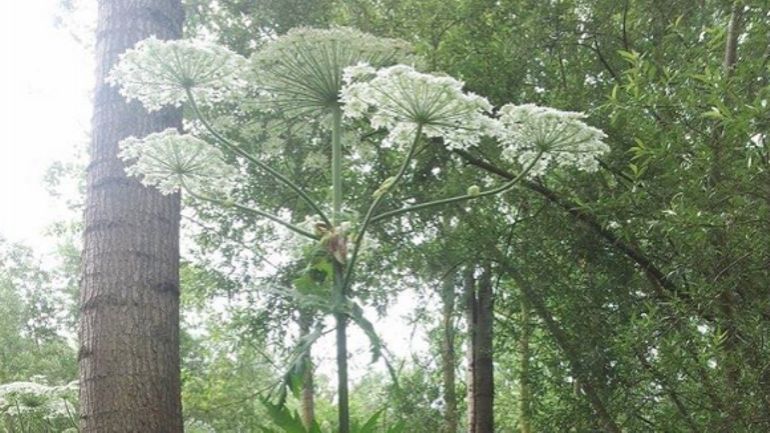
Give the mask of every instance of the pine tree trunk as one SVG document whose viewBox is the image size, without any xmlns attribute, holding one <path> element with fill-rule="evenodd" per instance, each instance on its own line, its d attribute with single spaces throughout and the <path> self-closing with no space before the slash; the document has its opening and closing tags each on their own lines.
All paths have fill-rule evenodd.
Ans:
<svg viewBox="0 0 770 433">
<path fill-rule="evenodd" d="M 179 196 L 161 196 L 157 191 L 145 188 L 137 181 L 126 177 L 121 161 L 116 157 L 119 141 L 128 136 L 143 136 L 151 132 L 181 125 L 180 113 L 176 110 L 149 114 L 137 103 L 127 104 L 115 89 L 105 84 L 105 77 L 121 53 L 141 39 L 154 35 L 162 39 L 180 37 L 183 14 L 179 0 L 102 0 L 98 2 L 97 63 L 90 161 L 87 172 L 87 193 L 82 274 L 81 278 L 79 347 L 80 393 L 80 431 L 84 433 L 140 432 L 145 433 L 182 433 L 179 357 Z"/>
<path fill-rule="evenodd" d="M 444 420 L 444 433 L 457 433 L 458 428 L 457 401 L 455 383 L 456 354 L 455 353 L 455 325 L 454 321 L 455 303 L 455 282 L 453 276 L 450 276 L 445 279 L 442 290 L 442 328 L 443 333 L 442 350 L 441 356 L 442 360 L 444 400 L 445 405 Z"/>
<path fill-rule="evenodd" d="M 474 276 L 474 270 L 472 266 L 465 271 L 463 287 L 465 300 L 465 308 L 467 328 L 467 353 L 466 351 L 467 365 L 466 392 L 468 429 L 469 433 L 477 433 L 476 426 L 476 400 L 475 396 L 476 376 L 476 362 L 477 340 L 476 336 L 477 332 L 476 284 Z"/>
<path fill-rule="evenodd" d="M 494 433 L 494 382 L 493 359 L 493 289 L 491 269 L 488 264 L 479 279 L 478 284 L 476 321 L 477 325 L 476 340 L 477 349 L 475 355 L 475 374 L 476 382 L 474 388 L 476 419 L 476 433 Z"/>
</svg>

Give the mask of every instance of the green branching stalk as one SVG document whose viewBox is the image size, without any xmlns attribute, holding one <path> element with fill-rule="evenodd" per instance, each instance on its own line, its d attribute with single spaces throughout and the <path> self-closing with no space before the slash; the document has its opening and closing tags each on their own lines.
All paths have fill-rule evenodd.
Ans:
<svg viewBox="0 0 770 433">
<path fill-rule="evenodd" d="M 190 105 L 196 116 L 211 135 L 225 147 L 240 156 L 241 156 L 265 171 L 287 186 L 299 195 L 327 225 L 331 226 L 332 223 L 320 207 L 302 188 L 285 176 L 268 165 L 246 152 L 219 133 L 205 118 L 196 103 L 192 94 L 188 89 L 187 94 Z"/>
<path fill-rule="evenodd" d="M 467 200 L 476 199 L 505 192 L 513 187 L 522 180 L 543 154 L 542 150 L 517 176 L 508 182 L 496 188 L 474 194 L 466 194 L 427 202 L 386 212 L 373 217 L 371 222 L 376 222 L 388 218 L 410 212 L 424 209 L 436 206 L 450 204 Z"/>
<path fill-rule="evenodd" d="M 314 240 L 319 240 L 320 238 L 316 235 L 305 230 L 291 223 L 284 220 L 277 216 L 261 210 L 237 203 L 224 201 L 211 197 L 201 195 L 196 193 L 191 190 L 186 188 L 185 190 L 194 198 L 204 201 L 216 204 L 224 208 L 231 207 L 266 218 L 283 226 L 298 234 Z"/>
<path fill-rule="evenodd" d="M 407 168 L 413 157 L 422 134 L 422 125 L 418 125 L 414 139 L 409 149 L 408 153 L 396 175 L 388 187 L 375 197 L 369 208 L 359 231 L 356 236 L 351 256 L 348 262 L 343 283 L 343 288 L 347 288 L 350 285 L 353 271 L 362 242 L 369 226 L 373 221 L 374 213 L 384 197 L 388 192 L 394 189 L 405 173 Z"/>
</svg>

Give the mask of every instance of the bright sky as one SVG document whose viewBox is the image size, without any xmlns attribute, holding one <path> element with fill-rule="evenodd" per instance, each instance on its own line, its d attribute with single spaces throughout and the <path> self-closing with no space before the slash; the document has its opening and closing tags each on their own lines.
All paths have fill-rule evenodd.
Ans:
<svg viewBox="0 0 770 433">
<path fill-rule="evenodd" d="M 87 144 L 90 118 L 90 93 L 93 86 L 93 61 L 90 52 L 66 29 L 56 25 L 59 0 L 0 1 L 0 58 L 5 59 L 0 70 L 0 235 L 14 241 L 22 241 L 42 251 L 50 249 L 52 243 L 41 235 L 48 225 L 67 216 L 65 204 L 48 196 L 42 181 L 48 167 L 55 161 L 74 161 L 76 150 L 81 149 Z"/>
</svg>

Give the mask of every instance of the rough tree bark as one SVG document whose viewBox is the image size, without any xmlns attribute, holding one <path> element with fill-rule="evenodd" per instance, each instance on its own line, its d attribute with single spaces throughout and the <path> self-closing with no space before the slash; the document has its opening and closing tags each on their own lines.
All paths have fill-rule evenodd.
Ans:
<svg viewBox="0 0 770 433">
<path fill-rule="evenodd" d="M 493 288 L 491 267 L 487 264 L 479 278 L 477 287 L 476 316 L 476 341 L 475 366 L 474 405 L 476 413 L 476 433 L 494 433 L 494 382 L 493 359 Z"/>
<path fill-rule="evenodd" d="M 454 275 L 449 275 L 444 279 L 442 290 L 442 353 L 441 351 L 444 400 L 445 405 L 444 420 L 444 433 L 457 433 L 458 429 L 457 398 L 456 396 L 455 379 L 456 358 L 455 349 L 455 323 L 454 319 L 455 307 L 455 280 Z"/>
<path fill-rule="evenodd" d="M 119 141 L 129 135 L 141 136 L 170 127 L 181 127 L 181 116 L 177 110 L 149 114 L 137 103 L 127 104 L 115 89 L 105 84 L 105 78 L 120 54 L 140 40 L 152 35 L 165 39 L 180 37 L 183 15 L 180 0 L 99 0 L 98 5 L 96 82 L 89 165 L 87 169 L 87 192 L 80 304 L 79 354 L 80 410 L 80 431 L 104 433 L 120 432 L 169 433 L 182 432 L 179 359 L 179 284 L 178 273 L 179 251 L 179 196 L 163 196 L 154 190 L 145 188 L 136 180 L 126 178 L 121 161 L 116 156 Z"/>
</svg>

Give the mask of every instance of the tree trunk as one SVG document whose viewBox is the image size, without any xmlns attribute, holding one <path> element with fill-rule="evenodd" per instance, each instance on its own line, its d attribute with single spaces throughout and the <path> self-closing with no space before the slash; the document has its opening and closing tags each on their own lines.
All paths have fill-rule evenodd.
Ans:
<svg viewBox="0 0 770 433">
<path fill-rule="evenodd" d="M 457 401 L 455 383 L 455 370 L 456 366 L 455 343 L 455 325 L 454 321 L 455 301 L 455 280 L 452 274 L 445 279 L 442 289 L 442 334 L 443 336 L 441 358 L 442 358 L 443 382 L 445 410 L 444 415 L 444 433 L 457 433 L 458 428 Z"/>
<path fill-rule="evenodd" d="M 301 414 L 303 424 L 309 431 L 312 427 L 315 419 L 314 414 L 314 379 L 312 355 L 309 347 L 303 358 L 304 368 L 301 398 Z M 299 319 L 300 323 L 300 338 L 304 337 L 310 334 L 310 328 L 312 324 L 312 315 L 307 310 L 301 310 Z"/>
<path fill-rule="evenodd" d="M 521 305 L 521 323 L 520 352 L 520 364 L 519 381 L 520 385 L 519 396 L 520 401 L 519 422 L 519 427 L 520 433 L 532 433 L 531 420 L 531 389 L 529 380 L 530 370 L 530 340 L 532 329 L 530 321 L 530 308 L 525 296 L 522 294 L 520 303 Z"/>
<path fill-rule="evenodd" d="M 606 431 L 612 433 L 621 433 L 621 429 L 610 415 L 596 388 L 585 369 L 577 352 L 571 344 L 567 335 L 554 319 L 543 300 L 538 293 L 520 273 L 509 265 L 505 265 L 504 271 L 512 278 L 528 302 L 539 316 L 546 328 L 554 339 L 557 345 L 564 353 L 569 362 L 577 383 L 576 391 L 584 393 Z"/>
<path fill-rule="evenodd" d="M 719 316 L 719 326 L 714 333 L 722 333 L 724 341 L 720 346 L 722 353 L 726 387 L 724 394 L 728 412 L 724 416 L 724 431 L 730 430 L 740 425 L 745 426 L 741 406 L 740 383 L 741 375 L 741 355 L 739 351 L 740 345 L 736 317 L 736 288 L 723 282 L 723 287 L 718 296 Z M 725 210 L 723 205 L 732 192 L 725 188 L 726 181 L 729 177 L 728 149 L 724 143 L 728 140 L 724 126 L 720 125 L 714 131 L 711 143 L 712 156 L 709 177 L 709 186 L 712 199 L 710 211 L 714 214 L 722 214 Z M 714 255 L 712 267 L 713 281 L 729 281 L 731 264 L 735 261 L 729 245 L 728 229 L 724 226 L 715 226 L 709 233 L 709 243 Z M 726 29 L 726 36 L 723 66 L 725 77 L 730 78 L 736 65 L 737 57 L 738 39 L 741 29 L 743 6 L 741 2 L 735 1 L 731 5 L 729 19 Z M 729 104 L 737 102 L 728 96 L 725 102 Z M 730 86 L 729 80 L 725 85 Z"/>
<path fill-rule="evenodd" d="M 474 269 L 472 265 L 465 271 L 463 287 L 464 291 L 467 329 L 467 350 L 466 354 L 467 360 L 466 398 L 467 404 L 467 413 L 468 429 L 469 433 L 477 433 L 476 428 L 476 412 L 475 397 L 476 375 L 476 364 L 477 340 L 476 336 L 477 332 L 476 284 L 474 276 Z"/>
<path fill-rule="evenodd" d="M 180 36 L 183 14 L 179 0 L 100 0 L 98 6 L 96 82 L 89 165 L 87 171 L 87 193 L 80 303 L 79 355 L 80 407 L 80 431 L 106 433 L 118 432 L 169 433 L 182 432 L 179 357 L 179 195 L 165 196 L 152 189 L 144 188 L 137 180 L 126 178 L 122 162 L 116 157 L 119 140 L 132 135 L 141 137 L 151 132 L 181 126 L 181 116 L 177 110 L 149 114 L 137 103 L 127 104 L 115 89 L 105 84 L 105 78 L 120 54 L 140 40 L 154 34 L 164 40 Z"/>
<path fill-rule="evenodd" d="M 476 433 L 494 433 L 494 382 L 493 359 L 493 289 L 491 268 L 488 264 L 484 269 L 478 281 L 476 322 L 477 326 L 476 339 L 475 368 L 475 376 L 476 382 L 474 388 L 476 419 Z"/>
</svg>

